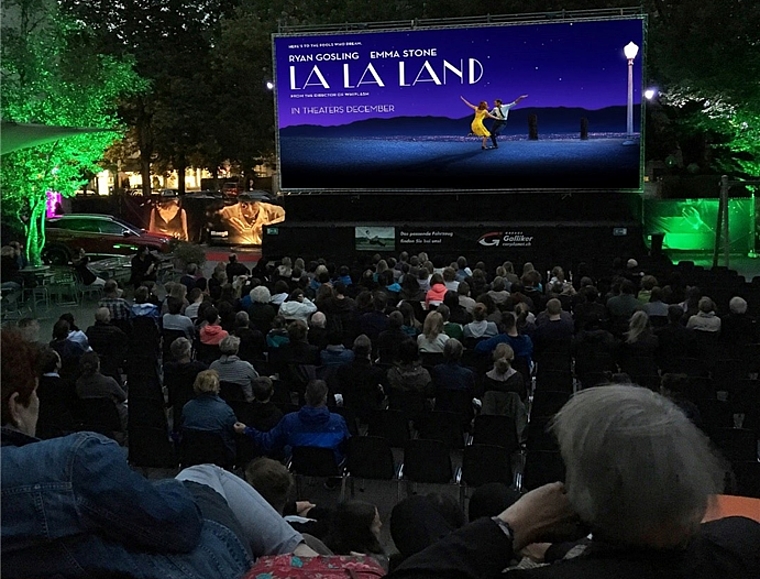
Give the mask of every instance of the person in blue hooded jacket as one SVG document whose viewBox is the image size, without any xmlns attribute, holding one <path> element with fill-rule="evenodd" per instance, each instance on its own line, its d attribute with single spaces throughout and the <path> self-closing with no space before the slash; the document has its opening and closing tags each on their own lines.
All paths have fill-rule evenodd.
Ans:
<svg viewBox="0 0 760 579">
<path fill-rule="evenodd" d="M 322 380 L 312 380 L 306 387 L 305 396 L 306 404 L 299 411 L 286 414 L 274 428 L 267 432 L 261 432 L 238 421 L 234 427 L 236 432 L 251 437 L 262 450 L 268 454 L 288 447 L 309 446 L 333 449 L 338 465 L 343 461 L 343 446 L 350 436 L 346 422 L 342 416 L 330 412 L 326 404 L 328 389 L 326 382 Z"/>
</svg>

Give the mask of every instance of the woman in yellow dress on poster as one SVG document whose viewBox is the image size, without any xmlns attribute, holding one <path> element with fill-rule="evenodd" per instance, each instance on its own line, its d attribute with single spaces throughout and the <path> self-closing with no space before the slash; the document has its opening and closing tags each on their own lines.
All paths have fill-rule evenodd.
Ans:
<svg viewBox="0 0 760 579">
<path fill-rule="evenodd" d="M 482 137 L 482 149 L 484 150 L 488 149 L 487 144 L 487 140 L 490 136 L 490 133 L 483 123 L 484 119 L 487 117 L 492 119 L 499 120 L 499 118 L 491 114 L 488 110 L 488 105 L 486 101 L 481 101 L 478 106 L 476 106 L 469 102 L 463 97 L 463 96 L 459 96 L 465 104 L 475 111 L 475 115 L 471 125 L 471 130 L 473 134 Z"/>
</svg>

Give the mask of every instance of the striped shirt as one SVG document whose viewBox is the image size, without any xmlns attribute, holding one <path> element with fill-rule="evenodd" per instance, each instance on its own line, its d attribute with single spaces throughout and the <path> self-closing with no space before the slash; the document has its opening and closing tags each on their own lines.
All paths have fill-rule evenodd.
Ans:
<svg viewBox="0 0 760 579">
<path fill-rule="evenodd" d="M 219 375 L 219 381 L 233 383 L 242 386 L 243 392 L 247 401 L 253 401 L 252 380 L 260 375 L 249 362 L 242 360 L 237 355 L 223 355 L 217 360 L 212 362 L 209 369 L 217 371 Z"/>
</svg>

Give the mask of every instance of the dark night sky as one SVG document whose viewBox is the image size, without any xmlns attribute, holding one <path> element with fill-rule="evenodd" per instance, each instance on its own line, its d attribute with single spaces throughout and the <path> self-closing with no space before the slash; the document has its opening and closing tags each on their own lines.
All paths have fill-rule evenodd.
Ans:
<svg viewBox="0 0 760 579">
<path fill-rule="evenodd" d="M 470 113 L 459 99 L 460 94 L 471 102 L 500 98 L 507 103 L 522 93 L 531 95 L 518 106 L 533 107 L 580 107 L 592 110 L 614 105 L 625 105 L 627 97 L 627 64 L 622 48 L 631 40 L 642 47 L 643 27 L 641 19 L 588 22 L 536 24 L 396 32 L 277 37 L 275 41 L 277 78 L 276 95 L 280 128 L 299 124 L 338 125 L 374 117 L 419 116 L 427 115 L 460 118 Z M 483 74 L 476 84 L 468 84 L 449 72 L 447 85 L 438 86 L 431 82 L 419 82 L 414 86 L 399 87 L 399 60 L 405 61 L 407 83 L 411 85 L 426 59 L 437 75 L 442 78 L 444 59 L 458 67 L 472 57 L 483 64 Z M 344 88 L 344 63 L 350 64 L 350 83 L 355 86 L 370 61 L 385 85 L 367 84 L 351 89 Z M 401 51 L 405 49 L 436 49 L 436 56 L 370 58 L 370 51 Z M 314 65 L 318 66 L 331 89 L 314 86 L 303 88 Z M 640 103 L 642 54 L 641 48 L 634 65 L 634 103 Z M 360 58 L 326 62 L 316 60 L 318 55 L 357 52 Z M 348 109 L 358 105 L 386 105 L 386 113 L 364 112 Z M 339 46 L 288 48 L 294 45 L 340 43 L 356 43 Z M 295 81 L 300 90 L 290 90 L 290 66 L 296 66 Z M 314 58 L 311 62 L 289 62 L 290 55 Z M 337 96 L 347 92 L 365 92 L 364 96 Z M 429 80 L 431 76 L 423 71 L 420 81 Z M 292 114 L 292 107 L 301 107 L 301 114 Z M 310 82 L 316 85 L 318 78 L 312 74 Z M 368 73 L 364 80 L 375 81 Z"/>
</svg>

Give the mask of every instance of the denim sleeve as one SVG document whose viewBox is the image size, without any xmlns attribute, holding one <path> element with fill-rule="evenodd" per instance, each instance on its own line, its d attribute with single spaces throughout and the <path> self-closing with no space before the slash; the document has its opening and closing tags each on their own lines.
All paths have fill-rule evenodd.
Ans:
<svg viewBox="0 0 760 579">
<path fill-rule="evenodd" d="M 83 435 L 73 454 L 70 466 L 73 489 L 76 498 L 78 511 L 84 526 L 93 532 L 108 536 L 119 542 L 136 548 L 172 552 L 190 552 L 197 544 L 201 534 L 202 519 L 191 495 L 180 482 L 171 479 L 154 485 L 128 466 L 122 449 L 113 441 L 99 435 Z"/>
</svg>

